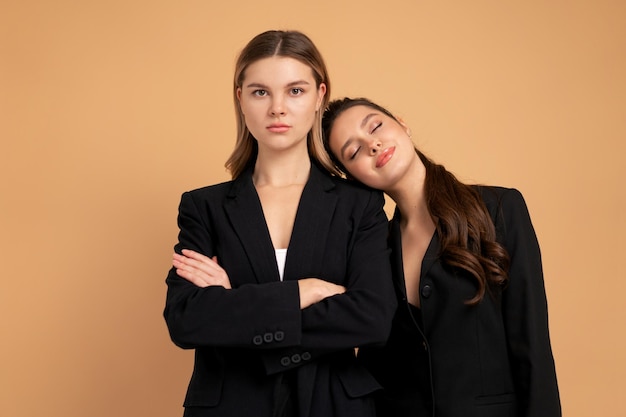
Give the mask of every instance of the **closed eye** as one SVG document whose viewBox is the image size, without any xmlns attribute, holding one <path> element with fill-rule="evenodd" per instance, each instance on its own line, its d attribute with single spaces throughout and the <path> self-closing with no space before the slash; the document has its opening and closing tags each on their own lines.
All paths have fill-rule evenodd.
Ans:
<svg viewBox="0 0 626 417">
<path fill-rule="evenodd" d="M 358 147 L 357 147 L 355 151 L 350 155 L 349 160 L 354 160 L 356 157 L 361 148 L 360 146 Z"/>
<path fill-rule="evenodd" d="M 372 130 L 371 130 L 370 134 L 372 134 L 380 127 L 381 127 L 383 123 L 381 122 L 377 124 L 376 124 Z"/>
</svg>

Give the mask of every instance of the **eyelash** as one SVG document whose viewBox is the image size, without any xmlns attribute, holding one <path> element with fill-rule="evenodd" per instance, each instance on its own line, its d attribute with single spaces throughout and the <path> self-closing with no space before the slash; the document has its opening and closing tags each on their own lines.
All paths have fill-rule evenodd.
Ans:
<svg viewBox="0 0 626 417">
<path fill-rule="evenodd" d="M 259 89 L 255 90 L 251 93 L 255 96 L 262 97 L 264 97 L 268 94 L 267 90 Z M 297 87 L 299 88 L 291 88 L 289 93 L 295 96 L 296 96 L 300 95 L 304 93 L 304 89 Z"/>
<path fill-rule="evenodd" d="M 349 158 L 349 160 L 351 160 L 355 159 L 357 155 L 361 148 L 360 145 L 355 151 Z M 379 128 L 384 124 L 381 122 L 378 123 L 378 124 L 374 126 L 374 127 L 370 132 L 370 134 L 372 134 Z"/>
</svg>

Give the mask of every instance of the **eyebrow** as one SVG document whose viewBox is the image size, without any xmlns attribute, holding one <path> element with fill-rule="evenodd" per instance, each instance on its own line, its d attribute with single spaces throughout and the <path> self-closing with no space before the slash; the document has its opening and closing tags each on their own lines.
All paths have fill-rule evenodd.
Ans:
<svg viewBox="0 0 626 417">
<path fill-rule="evenodd" d="M 377 115 L 377 113 L 369 113 L 369 114 L 365 116 L 361 122 L 360 127 L 363 129 L 367 123 L 371 118 L 372 117 Z M 342 156 L 344 156 L 345 149 L 350 145 L 353 139 L 352 138 L 348 138 L 348 139 L 341 148 L 340 151 Z"/>
<path fill-rule="evenodd" d="M 376 113 L 369 113 L 369 114 L 365 116 L 361 123 L 360 127 L 363 128 L 364 128 L 367 123 L 371 117 L 372 117 L 376 115 Z"/>
<path fill-rule="evenodd" d="M 297 80 L 289 83 L 284 87 L 288 87 L 287 88 L 300 85 L 310 85 L 309 81 L 303 80 Z M 260 88 L 267 89 L 268 87 L 267 85 L 260 83 L 253 82 L 253 83 L 248 84 L 244 87 L 247 88 Z"/>
</svg>

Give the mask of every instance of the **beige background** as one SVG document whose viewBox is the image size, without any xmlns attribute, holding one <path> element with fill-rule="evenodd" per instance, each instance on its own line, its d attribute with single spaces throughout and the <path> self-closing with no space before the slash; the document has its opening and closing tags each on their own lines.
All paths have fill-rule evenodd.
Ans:
<svg viewBox="0 0 626 417">
<path fill-rule="evenodd" d="M 417 145 L 464 180 L 516 187 L 525 194 L 542 247 L 553 344 L 565 416 L 623 416 L 626 369 L 624 238 L 626 232 L 625 157 L 626 115 L 626 3 L 620 0 L 526 1 L 323 0 L 302 2 L 129 0 L 0 1 L 0 222 L 2 271 L 0 293 L 0 415 L 8 417 L 47 417 L 179 416 L 192 362 L 191 352 L 178 349 L 170 342 L 162 316 L 166 276 L 175 239 L 177 206 L 182 191 L 229 179 L 223 165 L 234 143 L 234 120 L 230 89 L 235 55 L 252 36 L 267 29 L 300 29 L 311 36 L 326 57 L 333 83 L 333 97 L 363 94 L 389 107 L 409 122 Z"/>
</svg>

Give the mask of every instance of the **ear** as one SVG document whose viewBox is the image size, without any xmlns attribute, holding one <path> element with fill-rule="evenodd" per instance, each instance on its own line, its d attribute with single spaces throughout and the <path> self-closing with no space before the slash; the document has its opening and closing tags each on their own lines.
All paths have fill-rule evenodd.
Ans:
<svg viewBox="0 0 626 417">
<path fill-rule="evenodd" d="M 316 111 L 319 111 L 324 97 L 326 93 L 326 87 L 325 83 L 320 83 L 320 85 L 318 89 L 318 98 L 316 106 Z"/>
<path fill-rule="evenodd" d="M 396 117 L 396 118 L 398 122 L 405 130 L 408 136 L 411 137 L 411 130 L 401 117 Z"/>
<path fill-rule="evenodd" d="M 241 95 L 242 91 L 240 87 L 237 87 L 236 92 L 236 96 L 239 101 L 241 101 Z"/>
</svg>

